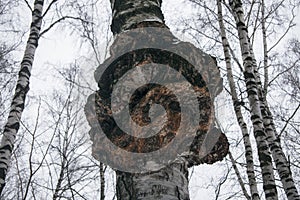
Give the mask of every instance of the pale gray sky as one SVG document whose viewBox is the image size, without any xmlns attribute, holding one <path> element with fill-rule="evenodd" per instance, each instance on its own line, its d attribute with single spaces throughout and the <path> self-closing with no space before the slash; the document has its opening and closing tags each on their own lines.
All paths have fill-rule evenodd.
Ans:
<svg viewBox="0 0 300 200">
<path fill-rule="evenodd" d="M 81 44 L 77 38 L 73 35 L 70 35 L 67 30 L 65 31 L 59 31 L 57 29 L 48 33 L 40 42 L 35 59 L 32 73 L 30 96 L 47 96 L 53 89 L 58 87 L 61 83 L 58 78 L 53 78 L 53 74 L 55 73 L 55 68 L 65 67 L 76 60 L 80 60 L 83 56 L 88 57 L 93 53 L 88 51 L 88 44 Z M 223 176 L 226 170 L 226 166 L 221 167 L 218 163 L 212 166 L 205 165 L 195 168 L 190 184 L 190 194 L 192 200 L 204 199 L 209 200 L 213 200 L 215 191 L 214 185 L 219 178 Z M 166 20 L 176 20 L 176 16 L 186 17 L 190 17 L 196 12 L 191 5 L 185 5 L 183 0 L 169 0 L 164 2 L 164 8 Z M 82 63 L 78 62 L 83 68 L 83 72 L 91 73 L 88 77 L 90 78 L 89 82 L 96 88 L 96 84 L 92 77 L 93 77 L 93 71 L 97 66 Z M 289 33 L 289 37 L 296 37 L 300 38 L 300 24 L 297 24 L 297 26 L 293 31 Z M 26 109 L 24 115 L 29 115 L 34 109 Z M 30 22 L 30 18 L 28 18 L 28 13 L 24 12 L 24 16 L 28 19 L 28 23 Z M 103 7 L 109 7 L 108 0 L 106 0 Z M 297 16 L 296 22 L 300 22 L 300 15 Z M 230 191 L 232 188 L 226 188 Z"/>
</svg>

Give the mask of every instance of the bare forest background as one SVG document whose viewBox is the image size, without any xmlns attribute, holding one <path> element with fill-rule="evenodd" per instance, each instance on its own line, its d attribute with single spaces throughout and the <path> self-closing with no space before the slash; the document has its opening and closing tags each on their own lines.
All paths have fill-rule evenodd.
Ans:
<svg viewBox="0 0 300 200">
<path fill-rule="evenodd" d="M 83 109 L 89 94 L 97 89 L 93 74 L 95 69 L 108 56 L 108 49 L 113 39 L 110 29 L 111 17 L 110 1 L 98 0 L 83 1 L 63 0 L 28 1 L 24 0 L 0 0 L 0 131 L 2 135 L 11 108 L 11 104 L 20 69 L 24 64 L 24 53 L 28 42 L 34 44 L 31 48 L 32 68 L 30 82 L 30 89 L 27 95 L 18 133 L 14 141 L 14 145 L 5 181 L 5 186 L 1 194 L 1 199 L 97 199 L 106 200 L 115 199 L 115 176 L 113 170 L 91 157 L 91 143 L 88 133 L 89 127 L 85 118 Z M 236 21 L 237 17 L 227 1 L 179 0 L 165 0 L 162 7 L 167 24 L 173 33 L 182 40 L 191 42 L 197 47 L 217 58 L 224 83 L 224 90 L 215 102 L 218 122 L 230 142 L 230 152 L 224 160 L 211 165 L 204 164 L 190 169 L 189 180 L 190 199 L 252 199 L 253 182 L 256 185 L 260 199 L 265 199 L 261 169 L 259 163 L 258 152 L 251 122 L 251 116 L 242 67 L 243 63 Z M 253 48 L 259 75 L 268 105 L 273 117 L 277 141 L 282 148 L 286 158 L 285 164 L 291 172 L 296 188 L 300 191 L 300 30 L 299 1 L 295 0 L 243 0 L 244 20 L 248 30 L 249 42 Z M 285 190 L 279 175 L 275 170 L 275 180 L 279 199 L 287 199 Z M 43 12 L 37 14 L 35 5 L 43 2 Z M 28 38 L 31 33 L 36 33 L 37 37 Z M 277 170 L 278 166 L 273 160 L 273 169 Z M 229 56 L 224 56 L 225 46 Z M 249 155 L 253 158 L 253 162 L 249 162 Z M 252 166 L 253 174 L 249 173 Z M 36 53 L 32 50 L 35 45 Z M 249 140 L 245 141 L 249 133 Z M 242 126 L 241 120 L 246 123 Z"/>
</svg>

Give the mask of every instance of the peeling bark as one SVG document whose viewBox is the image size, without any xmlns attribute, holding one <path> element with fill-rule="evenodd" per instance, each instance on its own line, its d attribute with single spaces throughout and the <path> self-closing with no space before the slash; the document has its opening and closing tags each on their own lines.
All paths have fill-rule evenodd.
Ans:
<svg viewBox="0 0 300 200">
<path fill-rule="evenodd" d="M 35 52 L 38 45 L 39 36 L 41 28 L 43 7 L 44 1 L 42 0 L 35 0 L 34 5 L 34 9 L 32 13 L 32 22 L 30 28 L 30 32 L 20 69 L 16 86 L 7 122 L 5 125 L 0 148 L 0 194 L 1 194 L 5 185 L 5 179 L 11 159 L 12 153 L 14 146 L 15 139 L 20 126 L 20 122 L 22 113 L 23 113 L 26 95 L 29 90 L 29 81 L 31 74 L 32 65 L 34 60 Z"/>
</svg>

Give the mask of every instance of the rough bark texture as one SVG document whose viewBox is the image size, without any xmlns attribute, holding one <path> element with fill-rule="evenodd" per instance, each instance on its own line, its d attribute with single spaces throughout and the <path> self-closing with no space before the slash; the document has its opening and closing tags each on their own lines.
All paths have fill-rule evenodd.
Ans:
<svg viewBox="0 0 300 200">
<path fill-rule="evenodd" d="M 167 27 L 164 23 L 164 17 L 162 13 L 161 8 L 162 0 L 137 0 L 133 1 L 131 0 L 127 1 L 121 0 L 111 0 L 111 2 L 113 13 L 113 17 L 112 22 L 111 29 L 114 34 L 117 34 L 123 31 L 139 27 Z"/>
<path fill-rule="evenodd" d="M 116 145 L 131 152 L 146 153 L 166 144 L 173 138 L 175 133 L 171 130 L 171 135 L 162 134 L 151 139 L 151 144 L 144 139 L 135 139 L 117 130 L 111 115 L 111 110 L 106 102 L 109 102 L 109 95 L 105 100 L 105 93 L 109 91 L 112 87 L 110 78 L 115 78 L 122 75 L 122 70 L 111 72 L 111 76 L 107 73 L 105 81 L 100 84 L 100 88 L 108 88 L 105 90 L 96 92 L 96 110 L 97 116 L 89 116 L 87 112 L 88 119 L 92 127 L 100 121 L 110 125 L 101 128 L 112 136 L 111 141 L 114 141 Z M 179 164 L 191 166 L 203 163 L 207 163 L 211 164 L 224 158 L 227 154 L 229 145 L 226 137 L 223 133 L 216 144 L 208 155 L 201 155 L 205 152 L 200 151 L 201 144 L 203 143 L 205 136 L 212 121 L 212 103 L 205 85 L 195 88 L 199 93 L 199 99 L 202 111 L 199 124 L 198 134 L 195 139 L 189 154 L 184 156 L 184 159 L 181 159 Z M 148 105 L 150 101 L 155 102 L 160 100 L 163 95 L 167 95 L 168 99 L 172 100 L 172 96 L 164 87 L 160 92 L 156 93 L 156 89 L 160 89 L 158 86 L 149 86 L 141 89 L 140 93 L 146 93 L 145 97 L 141 99 L 136 97 L 137 93 L 132 96 L 133 102 L 131 118 L 141 124 L 146 123 L 148 118 L 147 113 L 150 110 Z M 179 66 L 178 70 L 183 72 L 187 70 L 189 65 L 183 61 L 176 60 L 176 61 L 169 60 L 170 56 L 165 51 L 157 49 L 150 49 L 141 51 L 137 51 L 133 54 L 127 54 L 124 62 L 120 58 L 121 65 L 115 62 L 116 66 L 123 66 L 124 70 L 129 67 L 135 67 L 130 65 L 126 62 L 130 59 L 130 63 L 136 63 L 136 65 L 145 64 L 151 61 L 173 65 L 168 62 L 175 62 Z M 107 147 L 101 135 L 97 134 L 97 129 L 91 129 L 90 134 L 93 141 L 93 156 L 99 159 Z M 158 187 L 167 186 L 169 193 L 166 195 L 171 198 L 173 184 L 176 179 L 171 177 L 173 173 L 168 175 L 168 179 L 172 179 L 171 183 L 165 182 L 157 183 L 143 185 L 144 189 L 138 188 L 142 191 L 150 191 L 154 188 Z M 126 177 L 126 180 L 134 180 L 134 182 L 140 182 L 140 179 L 144 180 L 149 175 L 143 174 L 134 174 L 118 172 L 118 174 Z M 135 164 L 136 160 L 132 160 L 126 156 L 121 152 L 114 152 L 115 156 L 108 159 L 120 159 L 129 165 Z M 169 108 L 167 104 L 165 109 L 171 111 L 170 114 L 175 114 L 171 119 L 170 123 L 176 125 L 177 114 L 176 107 Z M 129 38 L 123 39 L 117 39 L 112 46 L 113 51 L 121 41 L 130 41 L 137 38 Z M 123 188 L 131 187 L 132 182 L 123 181 L 120 187 Z M 166 170 L 171 170 L 173 165 L 165 169 L 152 173 L 152 177 L 158 177 L 153 175 L 162 173 Z M 130 195 L 126 196 L 124 192 L 120 191 L 119 199 L 131 199 Z M 149 199 L 153 198 L 152 194 L 148 192 L 144 192 L 146 196 L 143 199 Z M 186 191 L 180 187 L 188 187 L 177 182 L 178 191 Z M 183 93 L 185 88 L 181 87 L 176 90 Z M 197 80 L 192 77 L 188 80 L 192 82 Z M 173 199 L 177 199 L 177 193 L 175 193 Z M 186 200 L 186 195 L 182 194 L 182 198 Z M 180 173 L 185 174 L 184 168 L 179 168 L 184 170 Z M 221 89 L 216 88 L 216 94 Z M 111 51 L 112 56 L 117 52 Z M 117 183 L 123 179 L 117 179 Z M 161 199 L 167 198 L 164 195 Z M 86 105 L 91 105 L 94 103 L 90 103 Z M 215 73 L 212 68 L 212 73 Z M 140 55 L 147 55 L 146 57 Z M 175 55 L 172 56 L 174 60 Z M 115 58 L 108 58 L 113 60 Z M 204 65 L 200 63 L 199 66 Z M 193 48 L 187 48 L 191 50 Z M 86 106 L 86 112 L 88 109 Z M 135 188 L 133 191 L 137 191 Z"/>
<path fill-rule="evenodd" d="M 213 124 L 214 117 L 213 108 L 213 99 L 222 89 L 222 83 L 216 63 L 214 59 L 188 43 L 179 42 L 171 33 L 167 28 L 166 34 L 160 36 L 168 46 L 174 45 L 174 40 L 179 45 L 185 45 L 185 49 L 190 49 L 190 57 L 198 60 L 200 68 L 211 66 L 211 68 L 200 75 L 196 72 L 191 72 L 190 64 L 176 55 L 162 49 L 143 49 L 135 48 L 135 41 L 140 35 L 120 37 L 117 36 L 111 47 L 111 57 L 106 60 L 101 66 L 104 67 L 105 63 L 109 63 L 113 60 L 114 66 L 112 71 L 108 70 L 104 73 L 105 80 L 99 81 L 98 84 L 101 89 L 95 94 L 96 100 L 96 114 L 92 115 L 90 113 L 92 97 L 88 98 L 88 103 L 85 109 L 89 123 L 92 127 L 90 134 L 93 144 L 93 156 L 99 159 L 105 147 L 102 136 L 97 133 L 97 129 L 93 127 L 100 122 L 106 124 L 101 128 L 109 133 L 104 137 L 111 137 L 110 140 L 116 145 L 129 152 L 140 153 L 152 152 L 165 145 L 175 137 L 178 120 L 180 120 L 180 110 L 176 104 L 163 104 L 162 99 L 169 101 L 176 100 L 175 96 L 165 88 L 154 84 L 140 88 L 138 92 L 132 95 L 130 110 L 131 118 L 137 123 L 143 125 L 149 123 L 149 109 L 151 102 L 161 104 L 165 109 L 169 120 L 166 127 L 170 128 L 150 138 L 150 141 L 143 138 L 135 138 L 118 129 L 112 118 L 111 110 L 109 103 L 114 81 L 118 80 L 126 70 L 150 63 L 158 63 L 174 67 L 175 69 L 183 74 L 187 73 L 189 82 L 196 83 L 193 89 L 197 92 L 201 115 L 196 137 L 187 153 L 183 155 L 178 155 L 177 159 L 164 168 L 156 171 L 141 173 L 131 173 L 116 171 L 117 177 L 117 198 L 122 200 L 143 199 L 180 199 L 189 200 L 188 187 L 188 167 L 203 163 L 208 163 L 210 164 L 223 159 L 227 154 L 229 146 L 226 136 L 222 133 L 211 151 L 200 149 L 201 145 L 205 140 L 205 137 L 208 131 Z M 125 1 L 121 0 L 111 0 L 113 14 L 113 18 L 111 27 L 112 31 L 115 35 L 122 33 L 135 28 L 154 27 L 166 28 L 163 15 L 161 11 L 161 0 L 129 0 Z M 135 164 L 136 160 L 131 160 L 121 153 L 115 152 L 116 156 L 108 159 L 120 159 L 129 165 Z M 133 49 L 139 49 L 119 57 L 117 51 L 124 48 L 127 45 L 133 45 Z M 214 83 L 214 90 L 208 91 L 207 83 Z M 153 42 L 157 37 L 146 37 L 145 41 L 149 41 Z M 177 91 L 184 93 L 185 88 L 183 83 L 181 88 L 176 88 Z M 208 81 L 209 77 L 214 80 Z M 158 116 L 157 121 L 161 121 Z M 143 98 L 138 97 L 142 94 Z M 96 78 L 98 71 L 101 67 L 96 72 Z"/>
<path fill-rule="evenodd" d="M 248 97 L 250 103 L 251 111 L 251 118 L 253 126 L 254 131 L 254 135 L 256 140 L 260 165 L 262 171 L 263 183 L 264 190 L 266 199 L 278 199 L 277 191 L 275 181 L 271 155 L 268 144 L 267 139 L 267 134 L 264 126 L 262 113 L 261 110 L 261 104 L 259 98 L 259 90 L 257 80 L 253 63 L 255 59 L 251 53 L 251 45 L 249 44 L 247 27 L 246 27 L 244 19 L 244 14 L 241 0 L 235 0 L 229 2 L 236 22 L 240 43 L 241 51 L 243 59 L 243 64 L 245 69 L 244 74 L 247 89 Z"/>
<path fill-rule="evenodd" d="M 224 53 L 226 63 L 227 75 L 227 76 L 229 83 L 231 94 L 232 99 L 234 104 L 234 111 L 243 136 L 243 140 L 245 148 L 245 153 L 247 172 L 249 183 L 251 195 L 252 200 L 260 200 L 259 195 L 257 187 L 256 177 L 254 169 L 253 153 L 249 136 L 249 132 L 241 111 L 241 106 L 239 102 L 238 96 L 236 92 L 236 88 L 233 76 L 231 64 L 231 58 L 229 46 L 229 43 L 227 39 L 225 28 L 223 20 L 222 7 L 221 1 L 217 0 L 219 24 L 221 32 L 222 42 Z"/>
<path fill-rule="evenodd" d="M 152 200 L 154 199 L 171 200 L 189 200 L 188 183 L 188 169 L 184 161 L 180 162 L 174 163 L 160 171 L 142 174 L 131 174 L 124 172 L 116 171 L 117 177 L 117 187 L 116 185 L 117 197 L 119 199 Z"/>
<path fill-rule="evenodd" d="M 1 142 L 0 153 L 0 194 L 5 186 L 5 179 L 10 162 L 15 140 L 17 133 L 19 129 L 21 116 L 24 109 L 25 100 L 27 93 L 29 90 L 29 80 L 31 73 L 32 66 L 34 59 L 35 52 L 38 45 L 38 41 L 41 28 L 43 7 L 44 1 L 42 0 L 35 0 L 34 5 L 34 9 L 32 13 L 32 22 L 30 28 L 30 32 L 25 51 L 23 59 L 21 65 L 18 78 L 14 96 L 11 105 L 11 107 L 7 122 L 5 126 Z"/>
</svg>

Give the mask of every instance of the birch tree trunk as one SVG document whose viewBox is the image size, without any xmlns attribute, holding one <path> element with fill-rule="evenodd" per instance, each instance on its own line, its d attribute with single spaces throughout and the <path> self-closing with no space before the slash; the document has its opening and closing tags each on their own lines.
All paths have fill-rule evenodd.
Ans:
<svg viewBox="0 0 300 200">
<path fill-rule="evenodd" d="M 117 199 L 122 200 L 140 199 L 145 200 L 161 199 L 162 200 L 189 200 L 188 183 L 188 169 L 187 164 L 184 160 L 183 162 L 174 163 L 167 167 L 160 170 L 156 172 L 151 172 L 143 174 L 132 174 L 124 172 L 117 172 L 117 184 L 116 188 L 117 194 Z"/>
<path fill-rule="evenodd" d="M 234 104 L 234 109 L 237 120 L 239 125 L 242 132 L 244 145 L 245 147 L 245 153 L 247 172 L 250 187 L 251 197 L 254 200 L 260 200 L 259 195 L 257 187 L 256 177 L 254 169 L 253 153 L 249 136 L 249 132 L 241 111 L 241 106 L 239 102 L 238 96 L 236 92 L 236 88 L 233 76 L 231 64 L 231 58 L 229 46 L 229 41 L 228 43 L 225 27 L 223 20 L 222 7 L 221 1 L 217 0 L 218 12 L 218 19 L 221 33 L 223 49 L 225 58 L 227 72 L 227 76 L 231 93 L 232 100 Z"/>
<path fill-rule="evenodd" d="M 264 121 L 266 129 L 267 129 L 268 137 L 269 144 L 275 164 L 282 184 L 286 195 L 288 199 L 289 200 L 299 200 L 300 198 L 299 194 L 295 185 L 291 170 L 288 165 L 288 161 L 282 149 L 280 142 L 280 136 L 277 134 L 273 119 L 272 113 L 270 111 L 266 99 L 265 102 L 265 112 L 264 116 L 265 120 Z"/>
<path fill-rule="evenodd" d="M 268 144 L 267 139 L 267 134 L 264 126 L 262 113 L 261 108 L 261 104 L 259 96 L 259 86 L 257 82 L 257 76 L 255 73 L 255 67 L 253 66 L 254 58 L 251 52 L 251 45 L 248 39 L 249 38 L 247 28 L 244 19 L 244 14 L 241 0 L 234 0 L 229 2 L 235 19 L 239 37 L 240 43 L 241 52 L 243 60 L 243 64 L 245 69 L 244 74 L 247 89 L 248 97 L 250 103 L 251 111 L 251 118 L 253 126 L 254 131 L 254 135 L 256 140 L 260 165 L 262 172 L 263 182 L 263 186 L 265 194 L 266 199 L 278 199 L 277 191 L 275 181 L 271 155 Z"/>
<path fill-rule="evenodd" d="M 288 166 L 288 162 L 280 144 L 280 137 L 277 133 L 273 119 L 272 113 L 270 111 L 267 100 L 265 90 L 263 86 L 258 72 L 258 68 L 253 49 L 250 43 L 250 51 L 253 58 L 253 63 L 254 71 L 256 76 L 256 80 L 258 87 L 258 94 L 261 107 L 262 116 L 268 143 L 274 162 L 286 195 L 289 200 L 296 200 L 300 199 L 300 197 L 295 185 L 291 170 Z M 265 55 L 266 60 L 268 56 Z M 265 60 L 264 62 L 266 65 L 267 63 Z M 266 39 L 263 40 L 266 42 Z"/>
<path fill-rule="evenodd" d="M 262 21 L 261 19 L 262 29 L 263 40 L 264 58 L 264 93 L 267 94 L 269 80 L 268 75 L 268 56 L 268 48 L 267 41 L 266 26 L 265 21 L 266 23 L 265 14 L 265 4 L 264 0 L 262 0 L 261 3 L 261 15 Z"/>
<path fill-rule="evenodd" d="M 258 67 L 254 58 L 254 67 L 257 81 L 259 89 L 259 97 L 261 104 L 262 113 L 265 129 L 267 134 L 267 138 L 272 155 L 274 161 L 282 184 L 286 195 L 289 200 L 296 200 L 300 199 L 300 197 L 295 185 L 291 170 L 288 166 L 288 162 L 280 144 L 280 136 L 278 136 L 273 119 L 272 113 L 270 111 L 267 100 L 268 82 L 269 78 L 268 77 L 268 49 L 266 32 L 265 5 L 265 1 L 263 0 L 261 1 L 262 27 L 262 32 L 264 52 L 264 85 L 262 85 L 258 71 Z M 252 46 L 251 44 L 251 55 L 255 58 Z"/>
<path fill-rule="evenodd" d="M 273 119 L 272 113 L 271 113 L 269 108 L 267 99 L 268 77 L 268 49 L 266 32 L 265 17 L 265 2 L 266 1 L 262 0 L 261 10 L 262 16 L 262 31 L 264 54 L 264 86 L 262 83 L 258 69 L 257 63 L 255 57 L 251 43 L 249 41 L 250 53 L 253 59 L 253 64 L 255 76 L 258 87 L 258 94 L 261 107 L 261 111 L 266 134 L 267 135 L 267 139 L 272 156 L 273 159 L 282 184 L 286 195 L 289 200 L 296 200 L 300 199 L 300 197 L 295 185 L 291 170 L 288 166 L 288 162 L 280 144 L 280 138 L 277 133 Z"/>
<path fill-rule="evenodd" d="M 188 185 L 188 167 L 206 162 L 211 164 L 222 159 L 226 156 L 228 149 L 228 142 L 226 136 L 222 133 L 220 138 L 211 151 L 212 153 L 204 157 L 200 156 L 201 151 L 200 149 L 203 135 L 198 134 L 193 142 L 188 155 L 184 156 L 176 154 L 178 157 L 164 168 L 157 170 L 149 170 L 149 172 L 137 173 L 130 173 L 116 170 L 117 183 L 116 187 L 117 195 L 117 199 L 124 200 L 140 199 L 185 200 L 189 200 Z M 127 45 L 134 46 L 137 35 L 122 38 L 118 38 L 118 34 L 125 32 L 130 29 L 150 27 L 160 27 L 167 28 L 164 22 L 164 17 L 161 10 L 161 6 L 162 0 L 111 0 L 113 15 L 111 29 L 113 33 L 117 38 L 111 47 L 111 60 L 116 54 L 118 43 L 122 43 L 120 49 Z M 108 121 L 105 115 L 100 115 L 107 109 L 107 113 L 112 113 L 104 102 L 109 100 L 102 98 L 102 93 L 110 93 L 106 91 L 102 91 L 109 79 L 108 76 L 117 77 L 116 73 L 109 71 L 112 74 L 107 74 L 104 82 L 98 83 L 100 90 L 95 94 L 96 108 L 96 113 L 92 114 L 88 111 L 94 108 L 90 105 L 93 104 L 92 96 L 89 97 L 85 110 L 89 123 L 92 128 L 90 134 L 93 141 L 93 156 L 101 161 L 99 154 L 103 155 L 103 140 L 102 136 L 98 135 L 96 125 L 100 121 Z M 215 75 L 217 84 L 216 89 L 212 91 L 202 88 L 201 105 L 205 110 L 202 120 L 199 124 L 200 130 L 205 135 L 214 121 L 210 111 L 213 109 L 212 101 L 209 96 L 216 96 L 222 89 L 220 74 L 214 60 L 205 53 L 201 53 L 199 60 L 209 60 L 206 67 L 212 66 L 209 72 Z M 143 60 L 136 59 L 139 55 L 132 53 L 134 58 L 123 58 L 130 60 L 127 64 L 119 64 L 118 67 L 128 68 L 128 65 L 139 66 L 147 64 L 152 57 L 149 52 L 143 54 Z M 134 146 L 134 150 L 138 149 L 138 153 L 143 152 L 155 145 L 155 141 L 150 143 L 144 143 L 141 145 L 131 145 L 129 140 L 122 136 L 117 140 L 123 144 L 127 151 L 131 151 L 131 146 Z M 180 42 L 168 31 L 168 36 L 163 35 L 158 37 L 166 37 L 167 45 L 172 45 L 174 41 Z M 116 130 L 115 124 L 111 123 L 113 127 L 108 130 L 109 134 Z M 135 160 L 131 160 L 121 155 L 125 162 L 138 162 Z M 193 53 L 196 49 L 189 48 L 190 57 L 195 57 Z M 164 56 L 159 54 L 161 52 L 158 48 L 155 53 L 164 59 Z M 180 60 L 175 60 L 171 61 L 180 65 Z M 171 118 L 172 123 L 177 123 L 176 118 Z M 150 35 L 145 42 L 152 40 Z M 178 89 L 184 94 L 184 88 Z M 134 115 L 130 118 L 142 118 Z M 125 42 L 133 40 L 133 42 L 129 44 Z M 143 112 L 141 107 L 137 112 Z M 189 47 L 193 46 L 185 43 Z M 202 77 L 194 76 L 198 79 Z M 201 51 L 197 48 L 197 52 Z M 165 141 L 164 137 L 161 141 Z M 173 63 L 166 63 L 170 65 Z M 114 82 L 119 80 L 117 78 Z M 101 66 L 97 69 L 100 70 Z"/>
<path fill-rule="evenodd" d="M 5 185 L 5 178 L 10 164 L 12 152 L 13 151 L 15 139 L 20 126 L 20 122 L 22 113 L 24 109 L 25 100 L 27 93 L 29 90 L 29 81 L 31 73 L 32 66 L 34 59 L 35 52 L 38 45 L 39 36 L 41 28 L 42 22 L 42 17 L 44 0 L 35 0 L 34 4 L 34 8 L 32 12 L 32 22 L 30 28 L 30 32 L 20 69 L 14 96 L 12 101 L 10 110 L 7 122 L 5 125 L 4 130 L 1 141 L 0 152 L 0 192 L 1 194 Z"/>
<path fill-rule="evenodd" d="M 158 199 L 162 199 L 166 200 L 171 199 L 189 200 L 188 185 L 188 171 L 187 162 L 183 159 L 167 167 L 155 172 L 143 173 L 138 173 L 134 174 L 120 171 L 116 171 L 117 179 L 116 192 L 117 190 L 117 199 L 123 200 L 140 199 L 147 200 Z M 165 27 L 163 15 L 161 11 L 161 0 L 149 0 L 145 1 L 141 0 L 130 0 L 126 1 L 116 0 L 112 2 L 113 17 L 111 29 L 114 34 L 117 34 L 127 30 L 139 27 Z"/>
</svg>

